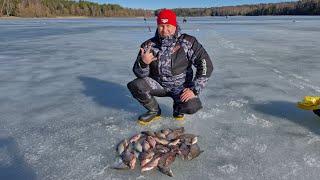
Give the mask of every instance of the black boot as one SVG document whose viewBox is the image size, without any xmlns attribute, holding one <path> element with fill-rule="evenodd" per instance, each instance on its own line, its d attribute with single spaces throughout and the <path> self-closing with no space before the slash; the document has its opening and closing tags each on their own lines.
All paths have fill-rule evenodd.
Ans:
<svg viewBox="0 0 320 180">
<path fill-rule="evenodd" d="M 174 119 L 179 121 L 184 120 L 184 114 L 179 112 L 179 108 L 180 109 L 178 104 L 175 103 L 173 106 L 173 117 Z"/>
<path fill-rule="evenodd" d="M 184 114 L 182 113 L 177 112 L 173 112 L 173 115 L 174 119 L 179 121 L 184 120 Z"/>
<path fill-rule="evenodd" d="M 320 117 L 320 109 L 315 109 L 317 110 L 313 110 L 314 113 Z"/>
<path fill-rule="evenodd" d="M 159 118 L 160 118 L 161 112 L 161 110 L 157 102 L 154 97 L 147 103 L 142 105 L 149 111 L 139 116 L 139 121 L 138 119 L 139 124 L 144 125 L 146 125 L 150 123 Z"/>
</svg>

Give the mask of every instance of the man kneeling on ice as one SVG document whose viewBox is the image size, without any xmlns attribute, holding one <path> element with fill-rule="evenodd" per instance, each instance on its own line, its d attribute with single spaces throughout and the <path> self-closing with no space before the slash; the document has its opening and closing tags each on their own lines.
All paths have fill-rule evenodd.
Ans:
<svg viewBox="0 0 320 180">
<path fill-rule="evenodd" d="M 185 34 L 180 34 L 180 29 L 177 24 L 176 15 L 172 10 L 165 9 L 160 11 L 157 17 L 157 30 L 154 37 L 146 41 L 142 44 L 138 55 L 133 67 L 133 71 L 137 78 L 127 84 L 128 88 L 132 94 L 148 111 L 140 116 L 138 122 L 143 125 L 145 125 L 151 122 L 161 115 L 161 110 L 154 96 L 161 97 L 170 97 L 174 100 L 173 107 L 173 117 L 177 120 L 184 120 L 184 114 L 193 114 L 202 108 L 201 102 L 198 96 L 201 91 L 205 86 L 213 70 L 213 66 L 209 56 L 205 50 L 195 37 Z M 193 73 L 192 64 L 196 69 L 195 77 Z"/>
</svg>

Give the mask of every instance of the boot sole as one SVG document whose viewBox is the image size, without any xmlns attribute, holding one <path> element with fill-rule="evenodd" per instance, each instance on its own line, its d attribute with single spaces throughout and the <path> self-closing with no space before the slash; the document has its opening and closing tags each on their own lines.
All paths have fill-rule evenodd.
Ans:
<svg viewBox="0 0 320 180">
<path fill-rule="evenodd" d="M 154 118 L 147 122 L 140 120 L 138 120 L 138 123 L 143 126 L 147 125 L 155 121 L 160 119 L 161 116 L 160 115 L 155 117 Z"/>
<path fill-rule="evenodd" d="M 182 121 L 186 118 L 182 117 L 175 117 L 173 118 L 177 121 Z"/>
</svg>

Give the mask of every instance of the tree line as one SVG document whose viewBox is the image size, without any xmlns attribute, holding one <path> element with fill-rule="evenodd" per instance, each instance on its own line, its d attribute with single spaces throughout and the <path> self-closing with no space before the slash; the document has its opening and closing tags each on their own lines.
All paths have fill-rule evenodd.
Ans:
<svg viewBox="0 0 320 180">
<path fill-rule="evenodd" d="M 72 0 L 0 0 L 0 16 L 36 17 L 45 17 L 68 16 L 79 16 L 102 17 L 135 17 L 140 16 L 149 17 L 157 14 L 158 10 L 154 11 L 141 9 L 124 8 L 116 4 L 101 4 L 90 2 L 83 0 L 76 1 Z M 178 16 L 248 16 L 271 15 L 320 15 L 320 0 L 298 0 L 300 1 L 292 2 L 274 3 L 250 5 L 229 6 L 221 7 L 199 8 L 180 8 L 174 9 Z"/>
<path fill-rule="evenodd" d="M 100 4 L 82 0 L 77 1 L 71 0 L 0 0 L 0 16 L 7 16 L 30 17 L 45 17 L 68 16 L 80 16 L 103 17 L 127 17 L 148 16 L 152 16 L 152 11 L 141 9 L 134 9 L 121 7 L 120 5 L 114 4 Z"/>
<path fill-rule="evenodd" d="M 229 6 L 222 7 L 202 8 L 189 8 L 187 9 L 183 8 L 173 9 L 179 16 L 250 16 L 273 15 L 320 15 L 320 0 L 300 0 L 295 2 L 272 3 L 264 4 L 249 5 Z"/>
</svg>

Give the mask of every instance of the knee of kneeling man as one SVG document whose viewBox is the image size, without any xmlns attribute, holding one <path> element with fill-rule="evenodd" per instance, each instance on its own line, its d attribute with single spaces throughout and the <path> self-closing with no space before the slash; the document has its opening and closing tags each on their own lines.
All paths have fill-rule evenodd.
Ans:
<svg viewBox="0 0 320 180">
<path fill-rule="evenodd" d="M 145 91 L 147 90 L 148 86 L 144 79 L 138 78 L 132 81 L 127 84 L 128 89 L 132 92 Z"/>
<path fill-rule="evenodd" d="M 127 83 L 127 88 L 131 91 L 136 88 L 134 86 L 134 81 L 130 81 L 132 82 Z"/>
<path fill-rule="evenodd" d="M 182 105 L 181 109 L 182 113 L 191 114 L 193 114 L 197 112 L 202 108 L 201 101 L 198 99 L 191 99 L 190 101 L 183 105 Z"/>
<path fill-rule="evenodd" d="M 139 89 L 140 83 L 141 85 L 141 80 L 140 79 L 136 79 L 132 81 L 127 84 L 128 89 L 131 90 L 135 90 Z"/>
<path fill-rule="evenodd" d="M 188 114 L 194 114 L 199 111 L 202 107 L 193 107 L 195 108 L 190 108 L 185 110 L 185 113 Z"/>
</svg>

